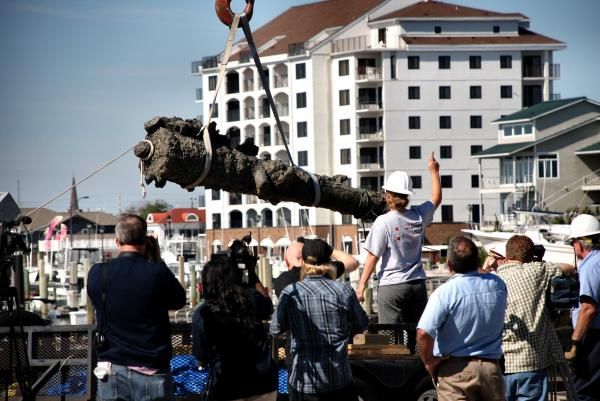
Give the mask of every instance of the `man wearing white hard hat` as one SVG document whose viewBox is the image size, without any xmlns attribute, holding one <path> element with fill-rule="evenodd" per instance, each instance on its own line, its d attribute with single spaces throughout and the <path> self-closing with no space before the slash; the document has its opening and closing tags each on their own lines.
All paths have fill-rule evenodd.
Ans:
<svg viewBox="0 0 600 401">
<path fill-rule="evenodd" d="M 428 165 L 432 183 L 432 191 L 431 200 L 409 208 L 409 195 L 413 195 L 411 178 L 403 170 L 390 174 L 383 187 L 389 212 L 378 217 L 373 224 L 364 246 L 368 253 L 356 293 L 360 300 L 364 300 L 364 292 L 380 258 L 382 259 L 378 274 L 378 321 L 382 324 L 406 323 L 416 325 L 427 303 L 427 293 L 425 285 L 426 276 L 421 263 L 421 248 L 424 238 L 425 226 L 431 223 L 435 211 L 442 201 L 442 194 L 438 163 L 432 153 Z M 416 330 L 408 331 L 408 347 L 414 350 Z"/>
<path fill-rule="evenodd" d="M 571 338 L 571 346 L 569 351 L 565 353 L 565 358 L 570 361 L 574 367 L 574 377 L 579 401 L 600 400 L 600 257 L 600 221 L 594 216 L 587 214 L 583 214 L 574 218 L 570 226 L 570 236 L 575 254 L 579 262 L 578 269 L 580 284 L 579 307 L 575 308 L 572 315 L 574 331 Z"/>
</svg>

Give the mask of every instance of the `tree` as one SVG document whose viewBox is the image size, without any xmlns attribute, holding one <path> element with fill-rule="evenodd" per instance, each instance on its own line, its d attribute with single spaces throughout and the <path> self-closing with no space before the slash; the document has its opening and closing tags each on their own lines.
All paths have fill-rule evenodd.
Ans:
<svg viewBox="0 0 600 401">
<path fill-rule="evenodd" d="M 147 218 L 148 214 L 152 213 L 161 212 L 165 212 L 171 209 L 173 207 L 165 201 L 159 199 L 154 201 L 148 201 L 141 205 L 137 210 L 137 214 L 138 214 L 145 219 Z"/>
</svg>

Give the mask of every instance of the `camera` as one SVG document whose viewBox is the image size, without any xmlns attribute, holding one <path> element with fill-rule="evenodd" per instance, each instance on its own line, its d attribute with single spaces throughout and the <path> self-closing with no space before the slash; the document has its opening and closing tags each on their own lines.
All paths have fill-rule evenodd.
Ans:
<svg viewBox="0 0 600 401">
<path fill-rule="evenodd" d="M 213 256 L 225 256 L 239 268 L 241 284 L 250 286 L 254 286 L 259 280 L 256 271 L 256 267 L 259 257 L 253 254 L 249 246 L 252 240 L 250 233 L 241 239 L 235 239 L 226 251 L 213 254 Z"/>
<path fill-rule="evenodd" d="M 29 248 L 27 247 L 24 235 L 18 233 L 12 232 L 12 228 L 19 225 L 22 222 L 27 224 L 27 221 L 31 222 L 31 219 L 27 217 L 11 221 L 0 221 L 0 288 L 6 288 L 10 287 L 11 279 L 11 271 L 13 267 L 13 257 L 15 253 L 20 252 L 26 253 L 29 252 Z"/>
</svg>

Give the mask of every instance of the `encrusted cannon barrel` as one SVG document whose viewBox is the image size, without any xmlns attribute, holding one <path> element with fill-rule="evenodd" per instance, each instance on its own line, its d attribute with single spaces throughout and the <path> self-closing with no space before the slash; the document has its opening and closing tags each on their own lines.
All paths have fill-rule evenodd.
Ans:
<svg viewBox="0 0 600 401">
<path fill-rule="evenodd" d="M 207 128 L 210 134 L 212 154 L 209 172 L 200 185 L 210 189 L 254 195 L 273 204 L 285 201 L 298 203 L 304 206 L 315 206 L 328 209 L 370 221 L 386 211 L 384 196 L 379 193 L 350 187 L 346 176 L 339 175 L 331 177 L 314 175 L 296 166 L 291 166 L 280 160 L 263 160 L 256 157 L 258 149 L 250 138 L 234 148 L 231 144 L 230 133 L 221 136 L 213 122 Z M 146 184 L 155 183 L 156 187 L 163 187 L 168 180 L 191 191 L 202 173 L 209 155 L 201 134 L 202 125 L 198 119 L 188 120 L 177 118 L 156 117 L 145 124 L 147 134 L 145 140 L 137 144 L 133 152 L 143 161 Z"/>
</svg>

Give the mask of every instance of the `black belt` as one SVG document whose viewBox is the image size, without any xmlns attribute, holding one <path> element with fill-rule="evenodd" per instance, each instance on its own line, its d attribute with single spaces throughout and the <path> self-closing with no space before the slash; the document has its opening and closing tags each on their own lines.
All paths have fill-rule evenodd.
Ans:
<svg viewBox="0 0 600 401">
<path fill-rule="evenodd" d="M 447 360 L 466 361 L 476 361 L 485 362 L 498 363 L 499 359 L 486 358 L 477 356 L 451 356 L 447 357 Z"/>
</svg>

